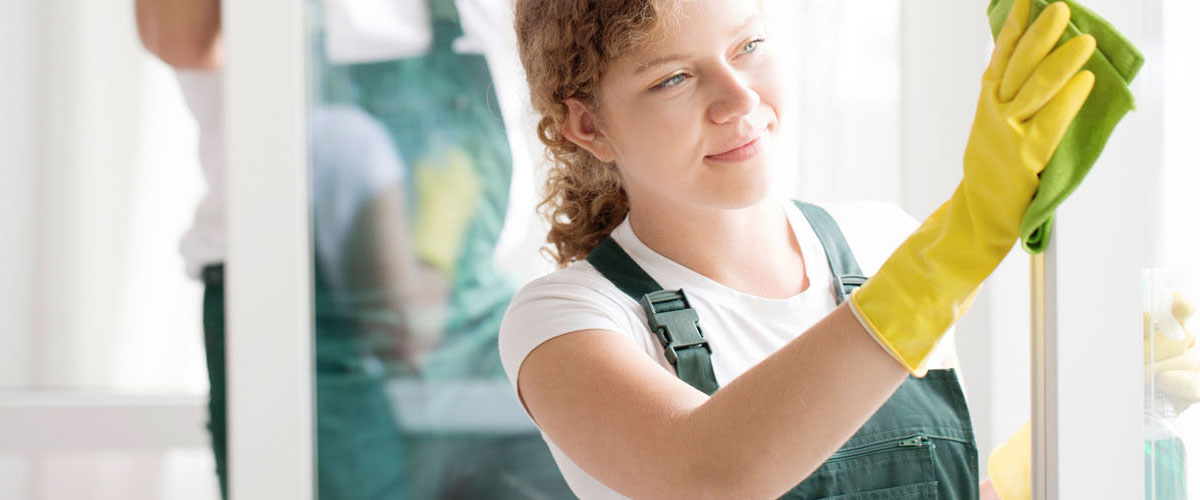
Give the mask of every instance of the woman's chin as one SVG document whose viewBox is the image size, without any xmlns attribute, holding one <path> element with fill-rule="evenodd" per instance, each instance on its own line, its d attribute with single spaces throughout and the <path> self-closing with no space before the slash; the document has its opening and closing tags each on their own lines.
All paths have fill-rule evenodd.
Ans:
<svg viewBox="0 0 1200 500">
<path fill-rule="evenodd" d="M 714 204 L 726 209 L 736 209 L 747 208 L 758 204 L 765 200 L 771 193 L 770 177 L 767 169 L 763 167 L 761 172 L 751 175 L 740 176 L 736 179 L 727 179 L 723 182 L 718 182 L 711 185 L 710 195 L 706 199 L 713 200 Z"/>
</svg>

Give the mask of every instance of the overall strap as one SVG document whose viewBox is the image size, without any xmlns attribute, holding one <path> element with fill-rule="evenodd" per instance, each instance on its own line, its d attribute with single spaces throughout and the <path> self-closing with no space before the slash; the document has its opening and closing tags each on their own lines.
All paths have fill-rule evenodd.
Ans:
<svg viewBox="0 0 1200 500">
<path fill-rule="evenodd" d="M 794 202 L 806 218 L 820 241 L 825 252 L 833 277 L 837 304 L 841 304 L 851 293 L 854 289 L 862 285 L 868 279 L 863 274 L 850 248 L 838 226 L 831 216 L 823 209 L 815 205 L 798 201 Z"/>
<path fill-rule="evenodd" d="M 463 35 L 463 31 L 458 10 L 454 0 L 427 0 L 433 30 L 433 47 L 435 51 L 452 52 L 452 43 Z"/>
<path fill-rule="evenodd" d="M 607 237 L 586 258 L 606 279 L 643 306 L 651 329 L 663 345 L 665 356 L 676 369 L 679 378 L 707 394 L 713 394 L 718 388 L 711 362 L 711 349 L 699 326 L 697 314 L 691 307 L 683 290 L 665 290 L 638 265 L 611 237 Z M 824 248 L 834 281 L 837 303 L 841 304 L 852 291 L 867 280 L 858 265 L 849 246 L 835 221 L 825 210 L 815 205 L 796 201 L 798 207 L 805 216 Z"/>
<path fill-rule="evenodd" d="M 682 290 L 665 290 L 638 265 L 611 237 L 606 237 L 587 257 L 588 262 L 622 291 L 641 304 L 646 314 L 650 330 L 655 333 L 663 347 L 666 358 L 675 367 L 678 377 L 695 388 L 711 396 L 718 388 L 711 360 L 711 349 L 698 324 L 698 316 Z"/>
</svg>

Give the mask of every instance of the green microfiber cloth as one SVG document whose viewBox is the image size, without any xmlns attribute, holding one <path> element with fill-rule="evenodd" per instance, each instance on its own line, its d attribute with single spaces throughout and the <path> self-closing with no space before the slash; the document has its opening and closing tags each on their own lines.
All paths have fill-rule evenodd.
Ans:
<svg viewBox="0 0 1200 500">
<path fill-rule="evenodd" d="M 1064 0 L 1071 9 L 1071 22 L 1058 45 L 1085 32 L 1096 38 L 1097 50 L 1083 68 L 1093 72 L 1096 78 L 1092 92 L 1066 133 L 1051 160 L 1040 176 L 1039 188 L 1021 222 L 1020 231 L 1024 249 L 1032 254 L 1043 252 L 1048 243 L 1054 219 L 1054 211 L 1081 182 L 1097 159 L 1117 124 L 1129 110 L 1134 109 L 1134 97 L 1128 86 L 1140 69 L 1144 60 L 1142 54 L 1106 20 L 1072 0 Z M 987 11 L 994 38 L 998 35 L 1015 0 L 991 0 Z M 1030 25 L 1047 5 L 1054 2 L 1043 0 L 1032 0 Z"/>
</svg>

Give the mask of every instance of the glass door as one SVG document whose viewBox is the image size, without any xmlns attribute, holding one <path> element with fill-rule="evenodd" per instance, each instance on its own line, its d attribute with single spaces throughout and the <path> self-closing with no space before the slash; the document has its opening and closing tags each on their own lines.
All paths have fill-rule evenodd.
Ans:
<svg viewBox="0 0 1200 500">
<path fill-rule="evenodd" d="M 1200 185 L 1200 173 L 1191 146 L 1200 130 L 1193 117 L 1200 109 L 1194 90 L 1200 82 L 1200 37 L 1184 20 L 1200 13 L 1193 3 L 1174 0 L 1157 0 L 1146 4 L 1155 10 L 1145 23 L 1153 34 L 1147 41 L 1157 52 L 1157 58 L 1150 61 L 1147 85 L 1151 100 L 1148 113 L 1159 118 L 1146 130 L 1149 167 L 1143 173 L 1144 232 L 1141 300 L 1144 375 L 1142 404 L 1145 495 L 1147 499 L 1199 498 L 1200 464 L 1187 453 L 1200 447 L 1200 413 L 1193 406 L 1200 397 L 1194 313 L 1200 290 L 1200 267 L 1194 257 L 1200 254 L 1200 231 L 1189 218 L 1200 212 L 1200 205 L 1195 194 Z"/>
<path fill-rule="evenodd" d="M 534 165 L 521 150 L 530 137 L 521 119 L 521 90 L 510 8 L 502 2 L 437 0 L 406 2 L 331 1 L 307 3 L 307 131 L 309 158 L 315 373 L 315 461 L 318 498 L 387 498 L 391 499 L 571 497 L 540 434 L 522 409 L 501 365 L 497 343 L 500 322 L 517 287 L 546 265 L 535 250 L 539 240 L 529 228 L 534 212 L 529 183 Z"/>
</svg>

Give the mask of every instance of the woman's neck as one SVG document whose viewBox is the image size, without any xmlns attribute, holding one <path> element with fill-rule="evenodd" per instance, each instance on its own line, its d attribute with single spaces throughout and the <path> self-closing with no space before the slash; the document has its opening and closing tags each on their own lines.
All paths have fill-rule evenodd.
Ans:
<svg viewBox="0 0 1200 500">
<path fill-rule="evenodd" d="M 658 253 L 700 274 L 735 290 L 764 298 L 788 298 L 808 288 L 803 256 L 783 209 L 774 198 L 768 198 L 754 206 L 736 210 L 707 209 L 693 206 L 656 206 L 652 203 L 631 203 L 630 221 L 633 231 L 644 244 Z"/>
</svg>

